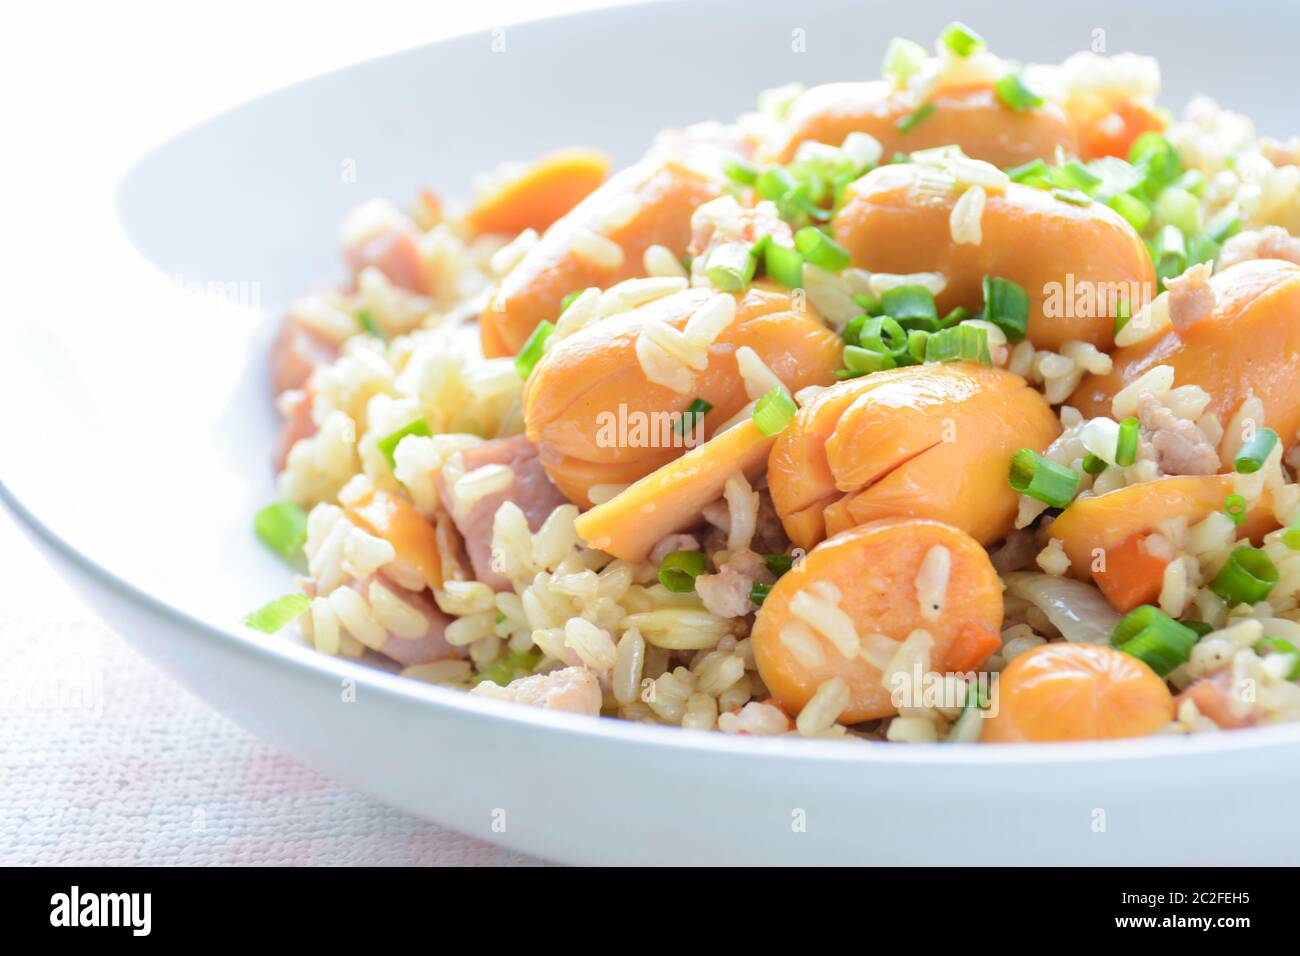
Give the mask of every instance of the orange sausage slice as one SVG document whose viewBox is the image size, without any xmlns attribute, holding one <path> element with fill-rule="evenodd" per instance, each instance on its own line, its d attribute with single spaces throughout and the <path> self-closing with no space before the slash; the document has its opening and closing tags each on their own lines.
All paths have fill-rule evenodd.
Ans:
<svg viewBox="0 0 1300 956">
<path fill-rule="evenodd" d="M 1052 162 L 1059 146 L 1068 156 L 1076 152 L 1074 131 L 1063 113 L 1053 104 L 1017 112 L 1002 104 L 988 86 L 953 87 L 932 96 L 933 112 L 907 132 L 898 131 L 897 124 L 916 108 L 916 104 L 881 81 L 866 82 L 829 84 L 808 90 L 793 106 L 787 121 L 790 132 L 775 154 L 776 162 L 790 162 L 802 142 L 813 141 L 839 146 L 852 131 L 870 134 L 881 143 L 886 160 L 895 153 L 957 144 L 966 155 L 1007 168 L 1041 158 Z"/>
<path fill-rule="evenodd" d="M 1060 432 L 1058 421 L 1043 397 L 1012 372 L 969 363 L 920 365 L 884 371 L 833 385 L 812 398 L 778 439 L 769 463 L 768 482 L 774 504 L 792 541 L 806 549 L 825 537 L 857 524 L 888 516 L 917 516 L 948 522 L 986 544 L 1003 538 L 1012 528 L 1018 504 L 1008 481 L 1009 459 L 1021 446 L 1043 451 Z"/>
<path fill-rule="evenodd" d="M 1142 661 L 1104 645 L 1053 643 L 1037 647 L 1016 657 L 1001 674 L 991 691 L 990 712 L 996 714 L 985 719 L 981 739 L 985 742 L 1034 742 L 1114 739 L 1145 736 L 1157 732 L 1174 717 L 1174 700 L 1165 682 Z"/>
<path fill-rule="evenodd" d="M 1087 416 L 1111 415 L 1111 399 L 1118 391 L 1156 365 L 1173 366 L 1176 385 L 1198 385 L 1212 395 L 1208 409 L 1225 424 L 1251 392 L 1265 405 L 1265 424 L 1275 429 L 1287 449 L 1294 445 L 1300 424 L 1300 267 L 1280 260 L 1255 260 L 1235 264 L 1209 280 L 1215 296 L 1215 309 L 1209 317 L 1182 330 L 1171 329 L 1144 342 L 1115 350 L 1110 374 L 1085 378 L 1069 401 Z"/>
<path fill-rule="evenodd" d="M 936 299 L 941 312 L 959 306 L 982 308 L 982 280 L 988 274 L 1018 282 L 1030 298 L 1028 336 L 1040 348 L 1056 350 L 1067 341 L 1083 340 L 1105 349 L 1111 346 L 1118 301 L 1126 300 L 1134 312 L 1154 293 L 1154 270 L 1143 240 L 1123 218 L 1100 202 L 1079 206 L 1056 197 L 1050 192 L 1011 182 L 1003 194 L 989 194 L 982 217 L 982 240 L 978 245 L 953 243 L 949 220 L 957 192 L 936 192 L 922 168 L 912 163 L 880 167 L 847 187 L 845 203 L 834 221 L 835 238 L 850 252 L 855 264 L 872 272 L 895 273 L 939 272 L 948 282 Z"/>
<path fill-rule="evenodd" d="M 642 273 L 644 251 L 652 245 L 664 245 L 680 258 L 689 243 L 691 214 L 697 206 L 720 195 L 720 187 L 710 179 L 675 162 L 648 161 L 629 168 L 614 176 L 551 226 L 540 241 L 500 283 L 480 319 L 481 342 L 486 357 L 516 354 L 541 320 L 555 321 L 563 298 L 571 292 L 591 286 L 605 287 Z M 598 264 L 574 252 L 571 244 L 575 234 L 586 229 L 615 242 L 623 253 L 617 266 Z M 632 210 L 626 221 L 619 220 L 621 206 Z"/>
<path fill-rule="evenodd" d="M 790 295 L 757 285 L 737 297 L 736 317 L 710 347 L 707 367 L 695 375 L 695 390 L 687 396 L 647 379 L 636 354 L 636 343 L 648 322 L 661 321 L 681 331 L 693 313 L 717 293 L 707 289 L 688 289 L 594 324 L 554 344 L 528 380 L 522 401 L 528 437 L 538 445 L 543 464 L 554 482 L 575 503 L 588 508 L 591 484 L 621 484 L 637 480 L 683 452 L 688 436 L 666 424 L 698 397 L 713 406 L 704 419 L 705 436 L 732 417 L 748 400 L 734 353 L 741 347 L 751 347 L 792 393 L 812 384 L 829 385 L 841 363 L 843 341 L 810 313 L 796 311 Z M 621 422 L 629 426 L 611 435 L 611 426 Z"/>
<path fill-rule="evenodd" d="M 940 673 L 981 666 L 997 644 L 996 640 L 1003 618 L 1002 587 L 983 546 L 959 529 L 934 521 L 915 519 L 885 519 L 848 530 L 818 545 L 777 581 L 761 606 L 751 635 L 759 674 L 784 710 L 797 715 L 823 682 L 840 676 L 850 688 L 850 703 L 840 722 L 851 723 L 897 714 L 880 668 L 860 654 L 850 657 L 791 608 L 799 593 L 816 594 L 818 582 L 827 582 L 840 592 L 839 609 L 849 616 L 860 639 L 879 634 L 900 642 L 920 628 L 932 635 L 931 670 Z M 923 601 L 917 590 L 917 575 L 932 548 L 947 548 L 950 565 L 942 607 L 936 620 L 923 616 Z M 782 632 L 793 624 L 804 626 L 802 642 Z M 810 633 L 815 646 L 812 656 L 805 647 Z M 971 643 L 981 650 L 972 656 Z"/>
<path fill-rule="evenodd" d="M 542 232 L 602 184 L 608 174 L 610 162 L 606 154 L 591 150 L 572 148 L 546 154 L 532 163 L 518 176 L 505 181 L 483 198 L 465 215 L 465 226 L 475 234 L 515 234 L 529 228 Z"/>
<path fill-rule="evenodd" d="M 381 490 L 374 490 L 355 503 L 346 507 L 344 514 L 363 529 L 389 542 L 395 548 L 397 560 L 419 570 L 429 587 L 440 587 L 444 581 L 436 528 L 404 500 Z"/>
<path fill-rule="evenodd" d="M 642 561 L 657 542 L 671 533 L 691 527 L 699 522 L 703 508 L 721 497 L 727 480 L 737 473 L 743 473 L 750 482 L 761 473 L 774 439 L 763 434 L 751 419 L 725 431 L 641 479 L 610 500 L 580 515 L 575 524 L 579 535 L 592 547 L 628 561 Z"/>
</svg>

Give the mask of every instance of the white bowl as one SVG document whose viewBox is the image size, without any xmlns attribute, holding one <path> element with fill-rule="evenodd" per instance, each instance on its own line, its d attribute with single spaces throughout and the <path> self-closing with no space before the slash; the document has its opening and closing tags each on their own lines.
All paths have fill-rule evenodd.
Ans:
<svg viewBox="0 0 1300 956">
<path fill-rule="evenodd" d="M 336 274 L 335 228 L 347 208 L 370 196 L 410 197 L 421 184 L 463 195 L 472 172 L 572 142 L 601 146 L 630 161 L 659 127 L 742 111 L 760 88 L 795 79 L 811 82 L 871 75 L 890 35 L 931 38 L 951 16 L 937 5 L 753 2 L 637 6 L 508 28 L 503 53 L 482 33 L 379 59 L 266 96 L 187 132 L 142 159 L 120 185 L 117 211 L 138 255 L 109 223 L 84 224 L 95 245 L 73 276 L 52 269 L 26 277 L 60 306 L 56 319 L 27 307 L 10 316 L 0 375 L 8 421 L 0 452 L 0 496 L 64 573 L 121 633 L 214 705 L 319 770 L 431 820 L 521 851 L 563 861 L 594 863 L 1262 863 L 1294 860 L 1300 827 L 1288 801 L 1300 785 L 1300 727 L 1089 745 L 933 747 L 752 740 L 526 710 L 408 681 L 240 628 L 242 614 L 291 587 L 291 573 L 252 539 L 251 514 L 274 496 L 269 457 L 275 427 L 265 356 L 278 313 L 311 280 Z M 976 24 L 1006 56 L 1053 60 L 1093 43 L 1104 26 L 1108 47 L 1159 54 L 1171 106 L 1204 89 L 1283 135 L 1291 110 L 1278 91 L 1294 87 L 1297 8 L 1270 7 L 1268 30 L 1241 8 L 1222 18 L 1210 3 L 1152 4 L 1093 2 L 1045 13 L 1041 3 L 1008 2 Z M 187 294 L 167 277 L 210 288 L 216 295 Z M 340 175 L 353 162 L 357 183 Z"/>
</svg>

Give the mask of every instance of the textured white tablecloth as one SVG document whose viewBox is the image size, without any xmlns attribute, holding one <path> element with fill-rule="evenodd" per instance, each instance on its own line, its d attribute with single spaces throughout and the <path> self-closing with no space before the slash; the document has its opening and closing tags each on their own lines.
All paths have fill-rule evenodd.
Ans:
<svg viewBox="0 0 1300 956">
<path fill-rule="evenodd" d="M 531 865 L 534 861 L 437 827 L 341 787 L 258 740 L 182 688 L 113 634 L 85 608 L 0 508 L 0 864 L 145 865 L 177 864 L 424 865 Z"/>
</svg>

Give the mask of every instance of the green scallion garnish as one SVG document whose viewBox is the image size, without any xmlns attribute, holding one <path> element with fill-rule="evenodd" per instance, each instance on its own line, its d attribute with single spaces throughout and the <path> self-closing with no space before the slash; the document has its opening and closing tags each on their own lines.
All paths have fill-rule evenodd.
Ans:
<svg viewBox="0 0 1300 956">
<path fill-rule="evenodd" d="M 927 352 L 929 336 L 933 333 L 922 329 L 910 329 L 908 333 L 907 352 L 913 363 L 918 364 L 924 363 Z"/>
<path fill-rule="evenodd" d="M 770 437 L 779 433 L 785 429 L 798 411 L 796 403 L 784 386 L 777 386 L 757 400 L 752 415 L 753 420 L 763 434 Z"/>
<path fill-rule="evenodd" d="M 1283 534 L 1282 539 L 1285 546 L 1292 550 L 1296 550 L 1300 551 L 1300 511 L 1292 520 Z"/>
<path fill-rule="evenodd" d="M 1085 473 L 1095 476 L 1103 472 L 1109 466 L 1106 461 L 1095 454 L 1089 453 L 1084 458 L 1082 462 L 1082 467 Z"/>
<path fill-rule="evenodd" d="M 785 169 L 779 166 L 774 166 L 763 170 L 757 176 L 755 184 L 755 190 L 761 198 L 775 201 L 781 198 L 796 187 L 797 183 L 793 176 Z"/>
<path fill-rule="evenodd" d="M 1011 280 L 993 276 L 985 276 L 982 285 L 985 306 L 984 318 L 1002 330 L 1009 341 L 1018 342 L 1026 337 L 1029 309 L 1029 296 L 1023 288 Z"/>
<path fill-rule="evenodd" d="M 831 272 L 840 272 L 850 264 L 850 254 L 823 231 L 815 227 L 804 227 L 794 235 L 796 248 L 806 261 L 821 269 Z"/>
<path fill-rule="evenodd" d="M 422 417 L 413 421 L 380 439 L 377 445 L 391 469 L 395 467 L 395 451 L 401 440 L 409 435 L 424 437 L 430 437 L 432 433 L 427 421 Z"/>
<path fill-rule="evenodd" d="M 712 404 L 702 398 L 694 398 L 675 425 L 675 431 L 678 436 L 684 435 L 688 431 L 693 430 L 701 419 L 713 408 Z"/>
<path fill-rule="evenodd" d="M 570 292 L 563 297 L 560 304 L 560 314 L 562 315 L 585 290 L 579 289 Z"/>
<path fill-rule="evenodd" d="M 1122 216 L 1139 234 L 1143 231 L 1152 218 L 1152 211 L 1149 205 L 1141 199 L 1129 193 L 1118 193 L 1107 199 L 1107 205 Z"/>
<path fill-rule="evenodd" d="M 898 37 L 893 37 L 888 45 L 882 65 L 882 76 L 900 88 L 920 69 L 927 56 L 926 49 L 913 41 Z"/>
<path fill-rule="evenodd" d="M 543 356 L 546 341 L 554 331 L 555 327 L 553 323 L 543 320 L 533 331 L 515 358 L 515 366 L 521 378 L 527 379 L 537 364 Z"/>
<path fill-rule="evenodd" d="M 940 35 L 940 42 L 949 50 L 961 57 L 967 57 L 985 46 L 985 42 L 981 36 L 966 25 L 960 22 L 954 21 L 946 26 Z"/>
<path fill-rule="evenodd" d="M 988 344 L 988 335 L 986 329 L 968 325 L 957 325 L 931 334 L 926 341 L 925 362 L 972 361 L 991 366 L 992 362 Z"/>
<path fill-rule="evenodd" d="M 307 513 L 293 502 L 281 501 L 266 506 L 258 511 L 254 519 L 254 529 L 258 538 L 274 552 L 287 559 L 300 558 L 306 541 Z"/>
<path fill-rule="evenodd" d="M 1117 441 L 1115 465 L 1122 467 L 1131 466 L 1136 460 L 1136 456 L 1140 434 L 1140 424 L 1137 418 L 1131 417 L 1120 422 Z"/>
<path fill-rule="evenodd" d="M 857 334 L 857 345 L 872 352 L 886 353 L 897 359 L 906 352 L 908 341 L 907 331 L 893 317 L 886 316 L 868 317 L 859 328 Z"/>
<path fill-rule="evenodd" d="M 785 554 L 769 554 L 764 556 L 763 560 L 765 565 L 771 573 L 778 577 L 789 571 L 793 566 L 794 559 L 791 555 Z"/>
<path fill-rule="evenodd" d="M 1287 654 L 1296 656 L 1296 660 L 1286 679 L 1293 681 L 1300 680 L 1300 649 L 1290 641 L 1266 636 L 1257 641 L 1253 646 L 1255 653 L 1262 656 L 1266 654 Z"/>
<path fill-rule="evenodd" d="M 1009 475 L 1010 486 L 1018 493 L 1027 495 L 1056 508 L 1065 508 L 1075 499 L 1080 482 L 1080 476 L 1071 469 L 1051 461 L 1032 449 L 1022 448 L 1012 456 Z"/>
<path fill-rule="evenodd" d="M 707 571 L 707 561 L 703 552 L 697 550 L 672 552 L 662 559 L 658 573 L 658 580 L 668 591 L 675 593 L 689 593 L 695 591 L 694 579 Z"/>
<path fill-rule="evenodd" d="M 1110 638 L 1111 647 L 1145 662 L 1158 675 L 1163 677 L 1185 662 L 1198 638 L 1195 631 L 1171 618 L 1154 605 L 1143 605 L 1126 614 L 1116 626 Z"/>
<path fill-rule="evenodd" d="M 796 249 L 781 245 L 774 241 L 769 241 L 764 251 L 764 265 L 767 275 L 791 289 L 803 289 L 803 257 Z"/>
<path fill-rule="evenodd" d="M 359 326 L 367 333 L 383 342 L 388 342 L 387 336 L 378 324 L 369 310 L 363 308 L 357 314 L 356 318 Z"/>
<path fill-rule="evenodd" d="M 895 127 L 898 132 L 905 134 L 910 132 L 936 111 L 936 105 L 932 102 L 926 102 L 910 113 L 902 117 L 895 123 Z"/>
<path fill-rule="evenodd" d="M 761 606 L 773 587 L 773 585 L 762 583 L 757 581 L 752 583 L 749 597 L 752 603 L 757 606 Z"/>
<path fill-rule="evenodd" d="M 1228 495 L 1224 502 L 1223 511 L 1238 527 L 1244 523 L 1248 508 L 1246 500 L 1241 494 Z"/>
<path fill-rule="evenodd" d="M 844 349 L 843 358 L 847 370 L 849 374 L 844 377 L 854 377 L 897 367 L 898 363 L 894 355 L 887 352 L 876 351 L 858 346 L 850 345 Z"/>
<path fill-rule="evenodd" d="M 1092 203 L 1092 199 L 1085 193 L 1079 190 L 1075 189 L 1054 188 L 1052 191 L 1053 196 L 1062 201 L 1078 206 L 1087 206 Z"/>
<path fill-rule="evenodd" d="M 1278 432 L 1270 428 L 1256 428 L 1251 438 L 1243 444 L 1234 459 L 1234 469 L 1238 474 L 1251 474 L 1257 472 L 1263 465 L 1279 442 Z"/>
<path fill-rule="evenodd" d="M 1006 170 L 1008 177 L 1014 182 L 1040 187 L 1050 186 L 1050 167 L 1043 159 L 1039 158 L 1018 166 Z"/>
<path fill-rule="evenodd" d="M 1231 606 L 1242 604 L 1253 604 L 1266 598 L 1278 581 L 1278 570 L 1263 550 L 1245 544 L 1233 549 L 1227 562 L 1210 584 L 1211 589 Z"/>
<path fill-rule="evenodd" d="M 999 100 L 1015 112 L 1021 112 L 1027 109 L 1041 107 L 1044 101 L 1042 97 L 1032 91 L 1024 82 L 1019 73 L 1010 72 L 994 83 L 994 90 Z"/>
<path fill-rule="evenodd" d="M 758 170 L 751 165 L 740 160 L 731 160 L 724 168 L 724 172 L 727 177 L 736 183 L 747 186 L 754 186 L 758 178 Z"/>
<path fill-rule="evenodd" d="M 303 594 L 285 594 L 246 616 L 243 621 L 245 625 L 267 634 L 275 633 L 305 612 L 310 607 L 310 599 Z"/>
<path fill-rule="evenodd" d="M 917 327 L 915 322 L 928 331 L 937 331 L 938 323 L 936 306 L 933 292 L 921 285 L 906 285 L 889 289 L 882 294 L 880 304 L 884 313 L 905 328 Z"/>
<path fill-rule="evenodd" d="M 1094 189 L 1104 182 L 1102 178 L 1091 171 L 1082 163 L 1077 160 L 1071 160 L 1052 169 L 1051 178 L 1054 185 L 1065 190 L 1076 190 L 1090 196 Z"/>
<path fill-rule="evenodd" d="M 719 245 L 710 253 L 705 271 L 706 275 L 713 286 L 723 292 L 735 293 L 744 291 L 752 280 L 756 267 L 757 260 L 747 245 L 739 242 L 726 242 Z"/>
<path fill-rule="evenodd" d="M 535 651 L 524 652 L 510 651 L 487 665 L 471 680 L 474 685 L 488 680 L 503 687 L 520 676 L 530 675 L 542 659 L 542 655 Z"/>
</svg>

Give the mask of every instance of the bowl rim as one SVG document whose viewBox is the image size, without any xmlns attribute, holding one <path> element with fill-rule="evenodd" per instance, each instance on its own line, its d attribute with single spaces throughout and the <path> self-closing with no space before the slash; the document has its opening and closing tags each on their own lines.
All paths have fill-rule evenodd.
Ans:
<svg viewBox="0 0 1300 956">
<path fill-rule="evenodd" d="M 294 639 L 213 624 L 130 582 L 62 537 L 33 512 L 0 477 L 0 500 L 23 529 L 61 559 L 95 580 L 99 585 L 171 627 L 223 645 L 261 666 L 291 668 L 302 678 L 350 680 L 395 706 L 429 708 L 443 716 L 474 720 L 505 732 L 522 727 L 594 742 L 617 743 L 669 755 L 687 751 L 740 761 L 759 755 L 811 765 L 884 766 L 1058 766 L 1142 760 L 1179 760 L 1220 753 L 1279 749 L 1300 746 L 1300 722 L 1239 729 L 1224 733 L 1166 734 L 1122 740 L 926 747 L 862 740 L 851 742 L 784 737 L 762 738 L 711 732 L 690 732 L 680 728 L 543 710 L 486 698 L 391 673 L 359 662 L 322 653 Z M 112 190 L 114 226 L 136 254 L 152 265 L 153 260 L 136 241 L 123 200 L 124 184 L 144 165 L 176 143 L 239 112 L 320 81 L 374 68 L 379 63 L 424 54 L 439 46 L 463 41 L 481 31 L 475 29 L 400 48 L 280 85 L 197 120 L 146 146 L 123 168 Z M 658 14 L 664 0 L 634 0 L 611 7 L 572 11 L 556 16 L 531 16 L 508 23 L 509 28 L 547 29 L 583 18 Z M 672 0 L 674 7 L 686 6 L 685 0 Z"/>
</svg>

